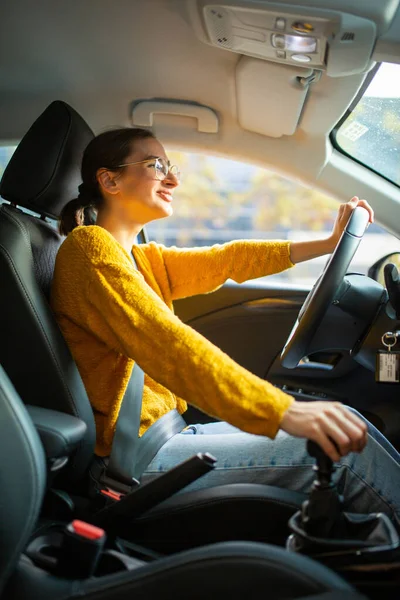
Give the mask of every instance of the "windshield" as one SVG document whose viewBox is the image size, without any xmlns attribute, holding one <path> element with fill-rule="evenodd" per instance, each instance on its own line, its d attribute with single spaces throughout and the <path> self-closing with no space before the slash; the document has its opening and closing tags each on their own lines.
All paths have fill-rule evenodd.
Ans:
<svg viewBox="0 0 400 600">
<path fill-rule="evenodd" d="M 400 185 L 400 65 L 387 63 L 382 63 L 369 84 L 357 105 L 337 129 L 335 138 L 337 146 L 346 153 L 398 185 Z"/>
</svg>

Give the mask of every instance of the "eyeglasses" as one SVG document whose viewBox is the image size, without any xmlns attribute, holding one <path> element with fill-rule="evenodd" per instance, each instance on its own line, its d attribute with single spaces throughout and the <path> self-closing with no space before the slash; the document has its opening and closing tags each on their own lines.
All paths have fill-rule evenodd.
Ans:
<svg viewBox="0 0 400 600">
<path fill-rule="evenodd" d="M 155 175 L 158 180 L 163 181 L 168 175 L 170 173 L 180 182 L 180 169 L 175 165 L 170 165 L 166 159 L 162 158 L 152 158 L 141 161 L 125 163 L 117 166 L 120 168 L 127 166 L 147 163 L 154 162 L 153 166 L 155 171 Z"/>
</svg>

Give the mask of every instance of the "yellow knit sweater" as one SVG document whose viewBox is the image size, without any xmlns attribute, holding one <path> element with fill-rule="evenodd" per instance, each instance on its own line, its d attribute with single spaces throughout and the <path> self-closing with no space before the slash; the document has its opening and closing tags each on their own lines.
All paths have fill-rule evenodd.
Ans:
<svg viewBox="0 0 400 600">
<path fill-rule="evenodd" d="M 290 243 L 281 241 L 237 241 L 211 247 L 186 249 L 170 248 L 154 243 L 135 245 L 132 249 L 139 271 L 135 269 L 132 258 L 107 230 L 98 226 L 77 227 L 66 239 L 57 254 L 51 299 L 52 307 L 78 367 L 94 411 L 97 431 L 96 453 L 102 457 L 109 454 L 123 396 L 136 360 L 145 373 L 140 435 L 156 420 L 175 407 L 182 414 L 187 408 L 186 401 L 215 416 L 251 433 L 275 437 L 284 413 L 292 402 L 292 398 L 240 366 L 219 349 L 173 314 L 173 300 L 215 290 L 229 278 L 238 282 L 278 272 L 292 266 L 289 255 Z"/>
</svg>

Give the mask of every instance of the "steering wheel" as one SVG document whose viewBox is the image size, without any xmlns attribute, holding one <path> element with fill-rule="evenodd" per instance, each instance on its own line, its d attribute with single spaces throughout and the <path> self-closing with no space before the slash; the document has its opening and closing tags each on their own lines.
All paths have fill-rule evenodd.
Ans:
<svg viewBox="0 0 400 600">
<path fill-rule="evenodd" d="M 341 284 L 353 257 L 358 247 L 368 225 L 369 215 L 366 209 L 362 207 L 356 207 L 353 211 L 338 243 L 326 266 L 307 297 L 300 311 L 295 324 L 288 338 L 281 354 L 281 364 L 288 369 L 297 367 L 302 358 L 306 356 L 308 348 L 321 321 L 333 300 L 338 289 Z"/>
</svg>

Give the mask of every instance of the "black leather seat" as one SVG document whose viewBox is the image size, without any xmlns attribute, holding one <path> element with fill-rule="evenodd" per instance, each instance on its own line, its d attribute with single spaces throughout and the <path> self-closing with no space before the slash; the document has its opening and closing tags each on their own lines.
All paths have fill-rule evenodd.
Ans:
<svg viewBox="0 0 400 600">
<path fill-rule="evenodd" d="M 86 434 L 71 458 L 67 467 L 57 478 L 58 486 L 76 493 L 85 494 L 88 468 L 93 457 L 95 438 L 94 418 L 81 378 L 52 314 L 48 301 L 56 254 L 63 239 L 49 220 L 57 218 L 66 202 L 75 197 L 80 180 L 80 164 L 83 151 L 93 134 L 89 127 L 75 111 L 63 102 L 57 101 L 52 103 L 36 121 L 20 143 L 5 171 L 0 186 L 0 195 L 10 203 L 0 205 L 0 325 L 1 329 L 0 360 L 25 404 L 57 410 L 80 418 L 87 426 Z M 148 543 L 165 551 L 171 543 L 174 550 L 207 542 L 231 539 L 243 539 L 283 543 L 287 534 L 286 524 L 289 516 L 296 511 L 304 498 L 302 494 L 265 486 L 243 484 L 222 486 L 176 496 L 138 519 L 134 527 L 136 539 L 146 539 Z M 21 207 L 34 212 L 36 216 L 23 211 Z"/>
<path fill-rule="evenodd" d="M 0 482 L 2 495 L 0 517 L 0 599 L 5 600 L 48 600 L 56 598 L 64 600 L 80 597 L 95 599 L 123 600 L 133 598 L 137 600 L 157 598 L 176 600 L 215 598 L 225 598 L 229 596 L 230 600 L 264 597 L 267 590 L 269 600 L 289 599 L 302 597 L 331 600 L 363 600 L 361 596 L 332 571 L 307 558 L 268 545 L 248 543 L 224 543 L 200 548 L 146 563 L 140 560 L 127 559 L 125 570 L 113 570 L 109 568 L 102 572 L 101 564 L 93 577 L 77 579 L 58 576 L 23 553 L 31 537 L 30 548 L 38 535 L 34 533 L 45 489 L 46 477 L 45 457 L 39 437 L 29 415 L 4 371 L 0 365 Z M 60 560 L 60 553 L 54 565 Z M 82 558 L 76 555 L 76 562 Z"/>
</svg>

